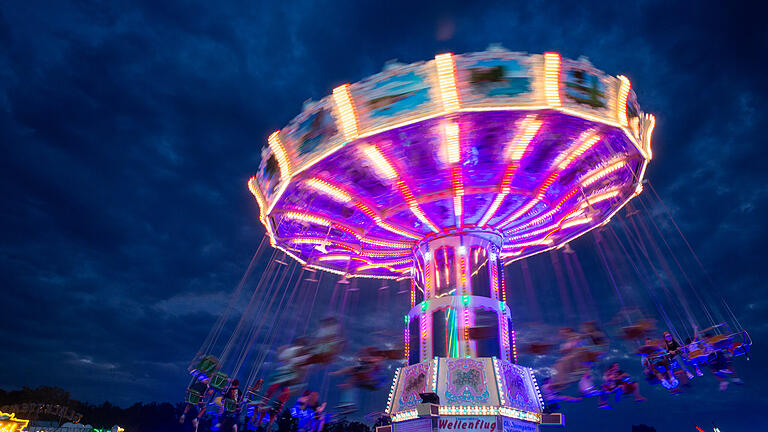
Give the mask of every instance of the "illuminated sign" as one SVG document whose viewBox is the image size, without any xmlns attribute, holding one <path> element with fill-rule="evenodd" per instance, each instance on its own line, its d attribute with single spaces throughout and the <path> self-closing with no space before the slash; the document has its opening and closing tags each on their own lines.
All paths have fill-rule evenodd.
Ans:
<svg viewBox="0 0 768 432">
<path fill-rule="evenodd" d="M 29 420 L 23 420 L 15 418 L 15 413 L 7 413 L 0 411 L 0 432 L 24 432 L 28 424 Z"/>
<path fill-rule="evenodd" d="M 36 415 L 43 414 L 47 414 L 65 419 L 73 423 L 79 423 L 82 419 L 82 414 L 76 412 L 70 408 L 54 404 L 36 403 L 22 403 L 20 404 L 8 405 L 0 407 L 0 412 L 28 413 Z"/>
<path fill-rule="evenodd" d="M 481 432 L 497 432 L 497 416 L 456 416 L 454 417 L 441 417 L 438 421 L 438 431 L 441 432 L 464 431 Z"/>
</svg>

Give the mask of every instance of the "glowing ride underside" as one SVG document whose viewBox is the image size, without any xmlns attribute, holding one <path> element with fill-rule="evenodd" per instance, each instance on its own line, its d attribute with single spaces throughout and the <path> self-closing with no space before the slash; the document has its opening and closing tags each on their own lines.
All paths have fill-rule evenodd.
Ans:
<svg viewBox="0 0 768 432">
<path fill-rule="evenodd" d="M 418 393 L 433 391 L 442 399 L 436 416 L 487 415 L 533 428 L 541 421 L 541 401 L 531 370 L 515 365 L 516 354 L 503 274 L 503 264 L 560 246 L 606 222 L 642 189 L 642 178 L 651 156 L 650 140 L 655 118 L 641 112 L 626 76 L 612 77 L 593 68 L 587 60 L 565 61 L 558 54 L 528 55 L 495 49 L 466 55 L 439 54 L 432 62 L 390 66 L 383 72 L 358 83 L 342 85 L 321 102 L 307 103 L 303 112 L 285 128 L 270 135 L 258 173 L 248 181 L 272 244 L 306 266 L 350 277 L 411 278 L 411 309 L 406 316 L 405 346 L 410 365 L 397 372 L 387 409 L 396 423 L 418 417 Z M 494 336 L 473 336 L 474 328 L 492 323 Z"/>
</svg>

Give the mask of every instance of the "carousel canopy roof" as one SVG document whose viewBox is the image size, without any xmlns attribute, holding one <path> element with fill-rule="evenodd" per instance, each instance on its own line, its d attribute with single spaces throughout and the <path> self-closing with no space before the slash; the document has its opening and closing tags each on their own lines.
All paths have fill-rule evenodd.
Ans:
<svg viewBox="0 0 768 432">
<path fill-rule="evenodd" d="M 593 68 L 587 60 L 569 61 L 552 52 L 535 56 L 496 49 L 464 55 L 441 54 L 431 61 L 406 65 L 390 65 L 385 71 L 354 84 L 340 86 L 322 101 L 306 104 L 304 110 L 283 129 L 270 134 L 257 174 L 248 181 L 272 244 L 306 265 L 333 272 L 366 277 L 403 277 L 409 275 L 413 247 L 422 240 L 468 228 L 490 229 L 504 236 L 502 256 L 511 261 L 557 247 L 605 222 L 642 189 L 642 175 L 651 156 L 650 140 L 655 118 L 641 112 L 627 77 L 613 77 Z"/>
</svg>

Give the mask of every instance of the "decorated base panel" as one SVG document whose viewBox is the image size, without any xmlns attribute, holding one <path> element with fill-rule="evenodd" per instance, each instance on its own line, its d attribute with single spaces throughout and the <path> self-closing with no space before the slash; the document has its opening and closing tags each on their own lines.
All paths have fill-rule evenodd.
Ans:
<svg viewBox="0 0 768 432">
<path fill-rule="evenodd" d="M 509 431 L 536 431 L 541 420 L 542 401 L 539 390 L 531 369 L 494 358 L 437 358 L 432 360 L 401 368 L 396 372 L 388 401 L 387 412 L 392 418 L 395 432 L 412 428 L 411 422 L 424 420 L 417 411 L 417 405 L 422 402 L 419 393 L 435 393 L 439 398 L 438 415 L 430 417 L 436 419 L 431 427 L 440 432 L 457 431 L 495 432 L 500 430 Z"/>
</svg>

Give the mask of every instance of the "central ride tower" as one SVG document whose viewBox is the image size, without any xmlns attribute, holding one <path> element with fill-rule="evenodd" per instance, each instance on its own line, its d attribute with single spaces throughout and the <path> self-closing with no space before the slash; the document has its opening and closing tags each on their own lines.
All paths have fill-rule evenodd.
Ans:
<svg viewBox="0 0 768 432">
<path fill-rule="evenodd" d="M 506 297 L 502 257 L 503 233 L 492 229 L 465 228 L 420 241 L 414 251 L 414 264 L 411 282 L 411 309 L 405 317 L 405 354 L 408 365 L 397 370 L 389 393 L 386 411 L 392 418 L 394 430 L 446 431 L 451 430 L 480 432 L 509 431 L 535 431 L 542 419 L 543 402 L 535 378 L 530 369 L 517 365 L 514 331 Z"/>
</svg>

